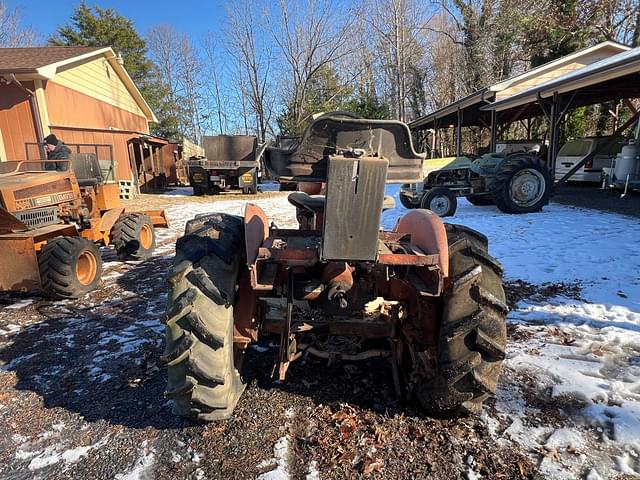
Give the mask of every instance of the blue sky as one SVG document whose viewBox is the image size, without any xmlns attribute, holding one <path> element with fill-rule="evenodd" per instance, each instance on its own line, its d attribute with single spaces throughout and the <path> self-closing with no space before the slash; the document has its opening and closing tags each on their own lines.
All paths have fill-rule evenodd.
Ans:
<svg viewBox="0 0 640 480">
<path fill-rule="evenodd" d="M 151 27 L 159 23 L 170 23 L 179 31 L 191 34 L 192 38 L 198 38 L 210 31 L 215 31 L 225 18 L 223 0 L 121 0 L 89 1 L 87 5 L 92 6 L 96 4 L 103 8 L 112 8 L 127 17 L 133 20 L 139 32 L 143 34 Z M 20 7 L 23 23 L 31 25 L 43 35 L 46 40 L 59 26 L 67 23 L 75 8 L 81 2 L 78 0 L 4 0 L 9 7 Z"/>
</svg>

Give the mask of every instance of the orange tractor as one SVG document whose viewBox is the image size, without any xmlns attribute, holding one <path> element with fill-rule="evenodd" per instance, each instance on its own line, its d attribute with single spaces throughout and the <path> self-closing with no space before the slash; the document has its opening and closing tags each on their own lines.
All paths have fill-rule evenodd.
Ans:
<svg viewBox="0 0 640 480">
<path fill-rule="evenodd" d="M 279 181 L 296 182 L 309 193 L 311 184 L 320 195 L 294 191 L 288 198 L 297 210 L 298 229 L 279 229 L 258 206 L 247 203 L 243 217 L 220 213 L 199 216 L 187 223 L 184 236 L 178 240 L 175 261 L 169 276 L 165 360 L 168 365 L 167 397 L 173 400 L 173 413 L 202 420 L 229 418 L 247 382 L 242 369 L 246 347 L 266 335 L 279 337 L 279 351 L 274 371 L 283 381 L 290 363 L 307 354 L 330 360 L 358 361 L 376 357 L 388 359 L 396 392 L 417 400 L 422 409 L 433 414 L 479 412 L 484 400 L 494 393 L 505 354 L 507 309 L 499 262 L 489 255 L 487 237 L 462 225 L 444 224 L 437 215 L 427 210 L 412 210 L 398 220 L 393 231 L 380 230 L 381 213 L 394 206 L 393 198 L 385 197 L 385 183 L 420 183 L 423 155 L 415 153 L 407 126 L 401 122 L 363 119 L 342 113 L 317 116 L 295 146 L 267 148 L 264 165 Z"/>
<path fill-rule="evenodd" d="M 120 205 L 119 186 L 115 183 L 106 183 L 96 155 L 79 154 L 73 156 L 71 161 L 53 161 L 3 162 L 0 166 L 0 291 L 29 291 L 40 290 L 55 298 L 76 298 L 94 289 L 101 279 L 102 261 L 98 245 L 114 245 L 120 259 L 143 259 L 149 257 L 155 247 L 155 227 L 168 227 L 163 211 L 128 212 Z"/>
</svg>

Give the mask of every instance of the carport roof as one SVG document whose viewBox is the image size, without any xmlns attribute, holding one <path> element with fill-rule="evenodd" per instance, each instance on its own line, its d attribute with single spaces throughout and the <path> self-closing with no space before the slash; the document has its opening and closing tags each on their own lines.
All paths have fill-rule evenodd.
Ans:
<svg viewBox="0 0 640 480">
<path fill-rule="evenodd" d="M 570 69 L 574 72 L 584 70 L 584 64 L 594 64 L 594 59 L 615 57 L 622 52 L 630 51 L 630 47 L 613 41 L 606 41 L 578 50 L 572 53 L 507 79 L 481 89 L 438 110 L 417 119 L 408 124 L 411 129 L 418 129 L 425 128 L 431 124 L 438 123 L 442 126 L 457 124 L 457 110 L 463 111 L 462 126 L 473 126 L 485 124 L 490 124 L 490 112 L 485 105 L 495 100 L 504 101 L 501 97 L 512 98 L 519 95 L 527 84 L 536 83 L 540 84 L 549 82 L 540 81 L 549 76 L 560 77 L 559 73 Z M 511 94 L 515 89 L 516 93 Z"/>
<path fill-rule="evenodd" d="M 524 108 L 529 104 L 537 102 L 539 98 L 549 98 L 556 94 L 570 93 L 575 95 L 573 106 L 587 105 L 611 100 L 640 97 L 640 46 L 615 55 L 523 91 L 513 96 L 482 106 L 479 110 L 488 111 L 493 110 L 502 111 L 519 107 Z"/>
</svg>

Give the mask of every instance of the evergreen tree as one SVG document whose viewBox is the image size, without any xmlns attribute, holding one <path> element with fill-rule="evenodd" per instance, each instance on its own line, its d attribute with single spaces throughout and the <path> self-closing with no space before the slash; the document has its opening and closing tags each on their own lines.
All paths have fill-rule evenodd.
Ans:
<svg viewBox="0 0 640 480">
<path fill-rule="evenodd" d="M 132 20 L 127 18 L 110 8 L 104 9 L 98 6 L 90 7 L 83 1 L 75 10 L 68 24 L 57 29 L 57 33 L 49 39 L 49 44 L 65 46 L 92 46 L 101 47 L 110 46 L 116 53 L 122 56 L 125 68 L 141 92 L 144 98 L 160 120 L 160 123 L 151 125 L 152 132 L 158 135 L 174 138 L 179 136 L 177 128 L 178 120 L 166 115 L 171 111 L 166 104 L 166 89 L 159 80 L 154 64 L 147 56 L 147 49 L 145 41 L 138 33 Z"/>
</svg>

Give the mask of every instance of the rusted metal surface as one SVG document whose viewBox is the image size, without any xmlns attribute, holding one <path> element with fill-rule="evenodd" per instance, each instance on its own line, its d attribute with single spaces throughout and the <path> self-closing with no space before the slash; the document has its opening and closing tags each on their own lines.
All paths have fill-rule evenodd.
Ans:
<svg viewBox="0 0 640 480">
<path fill-rule="evenodd" d="M 0 291 L 32 291 L 40 289 L 40 279 L 38 262 L 33 237 L 28 236 L 9 238 L 6 236 L 0 236 Z"/>
<path fill-rule="evenodd" d="M 418 247 L 428 255 L 439 255 L 438 264 L 444 277 L 448 277 L 449 265 L 447 236 L 442 220 L 437 215 L 422 209 L 416 209 L 409 212 L 399 220 L 394 231 L 397 233 L 407 233 L 411 235 L 411 242 Z"/>
<path fill-rule="evenodd" d="M 0 234 L 23 231 L 27 231 L 27 226 L 22 222 L 12 215 L 7 211 L 0 207 Z"/>
<path fill-rule="evenodd" d="M 234 309 L 234 343 L 247 343 L 258 340 L 258 299 L 259 293 L 251 288 L 251 280 L 247 271 L 241 277 L 238 286 L 238 298 L 242 300 L 237 302 Z"/>
<path fill-rule="evenodd" d="M 250 275 L 250 279 L 252 288 L 260 290 L 268 290 L 272 287 L 269 285 L 261 286 L 259 282 L 260 271 L 261 267 L 257 261 L 259 254 L 259 250 L 265 240 L 269 235 L 269 228 L 268 219 L 264 211 L 255 204 L 247 203 L 245 207 L 244 218 L 245 246 L 246 260 Z"/>
<path fill-rule="evenodd" d="M 258 260 L 266 260 L 280 263 L 287 266 L 314 266 L 318 261 L 317 251 L 306 249 L 278 248 L 264 248 L 262 247 L 258 249 Z"/>
<path fill-rule="evenodd" d="M 101 218 L 99 224 L 99 231 L 106 234 L 110 233 L 111 229 L 118 219 L 124 212 L 124 207 L 115 208 L 104 213 Z"/>
<path fill-rule="evenodd" d="M 112 209 L 120 207 L 121 203 L 120 198 L 119 184 L 104 184 L 99 187 L 99 193 L 97 196 L 97 205 L 99 210 L 103 211 Z"/>
<path fill-rule="evenodd" d="M 392 253 L 390 254 L 381 254 L 378 258 L 378 263 L 386 265 L 396 265 L 419 266 L 440 265 L 440 255 L 437 254 L 433 255 L 398 254 Z"/>
<path fill-rule="evenodd" d="M 168 228 L 169 224 L 164 210 L 145 210 L 140 212 L 148 215 L 151 219 L 153 226 L 157 228 Z"/>
</svg>

